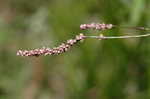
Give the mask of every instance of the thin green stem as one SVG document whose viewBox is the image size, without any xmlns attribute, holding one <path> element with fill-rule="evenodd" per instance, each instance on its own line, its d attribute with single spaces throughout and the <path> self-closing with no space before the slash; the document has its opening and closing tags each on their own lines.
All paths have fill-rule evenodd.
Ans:
<svg viewBox="0 0 150 99">
<path fill-rule="evenodd" d="M 146 34 L 142 35 L 138 35 L 126 36 L 102 36 L 104 35 L 98 36 L 85 36 L 85 38 L 89 38 L 102 39 L 119 39 L 132 38 L 137 38 L 146 37 L 150 36 L 150 34 Z"/>
</svg>

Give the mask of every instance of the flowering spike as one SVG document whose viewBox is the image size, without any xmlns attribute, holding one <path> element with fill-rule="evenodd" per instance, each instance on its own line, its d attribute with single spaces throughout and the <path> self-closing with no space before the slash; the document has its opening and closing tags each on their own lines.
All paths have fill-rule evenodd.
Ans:
<svg viewBox="0 0 150 99">
<path fill-rule="evenodd" d="M 63 53 L 69 50 L 71 47 L 72 46 L 78 42 L 85 39 L 85 36 L 82 34 L 77 35 L 74 39 L 67 40 L 67 42 L 65 43 L 63 43 L 57 47 L 50 49 L 51 48 L 46 48 L 44 47 L 40 49 L 28 50 L 29 51 L 25 50 L 19 50 L 17 53 L 18 56 L 35 56 L 46 55 L 44 56 L 49 55 L 55 55 Z"/>
<path fill-rule="evenodd" d="M 92 23 L 90 24 L 82 24 L 80 25 L 80 29 L 85 30 L 86 29 L 90 29 L 103 30 L 111 29 L 113 26 L 112 24 L 107 24 L 101 23 L 103 24 L 96 23 Z"/>
</svg>

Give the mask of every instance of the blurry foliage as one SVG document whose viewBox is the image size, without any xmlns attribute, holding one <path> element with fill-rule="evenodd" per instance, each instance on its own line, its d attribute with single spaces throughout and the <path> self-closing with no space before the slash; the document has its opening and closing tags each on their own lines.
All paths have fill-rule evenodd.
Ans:
<svg viewBox="0 0 150 99">
<path fill-rule="evenodd" d="M 119 25 L 130 26 L 150 26 L 150 15 L 149 11 L 150 7 L 150 0 L 31 0 L 0 0 L 0 76 L 0 99 L 50 99 L 48 98 L 57 99 L 128 99 L 150 99 L 150 59 L 150 45 L 149 47 L 150 38 L 132 39 L 104 40 L 101 41 L 89 39 L 75 46 L 68 52 L 58 56 L 44 56 L 37 58 L 22 57 L 16 56 L 16 51 L 19 49 L 31 49 L 44 46 L 49 47 L 55 46 L 81 32 L 87 33 L 87 35 L 97 35 L 92 31 L 83 31 L 79 30 L 79 25 L 83 23 L 100 22 L 105 22 Z M 131 32 L 131 34 L 143 34 L 142 30 L 138 32 L 119 29 L 115 29 L 111 31 L 103 31 L 108 35 L 121 35 L 127 32 Z"/>
</svg>

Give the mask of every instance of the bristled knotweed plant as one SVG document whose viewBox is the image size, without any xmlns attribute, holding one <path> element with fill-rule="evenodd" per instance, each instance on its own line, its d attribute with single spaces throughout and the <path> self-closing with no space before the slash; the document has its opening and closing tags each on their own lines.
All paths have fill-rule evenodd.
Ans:
<svg viewBox="0 0 150 99">
<path fill-rule="evenodd" d="M 30 50 L 19 50 L 17 51 L 17 55 L 22 56 L 35 56 L 46 55 L 44 56 L 49 55 L 57 55 L 63 53 L 67 51 L 74 45 L 77 43 L 82 40 L 83 41 L 84 39 L 91 38 L 103 40 L 106 39 L 116 39 L 131 38 L 135 38 L 146 37 L 150 36 L 150 34 L 137 35 L 127 36 L 129 35 L 121 36 L 105 36 L 102 34 L 101 34 L 98 36 L 87 36 L 83 34 L 85 33 L 81 33 L 78 35 L 76 35 L 74 39 L 70 39 L 66 41 L 67 42 L 61 44 L 57 47 L 51 48 L 44 48 L 46 47 Z M 107 24 L 101 23 L 103 24 L 97 23 L 92 23 L 90 24 L 81 24 L 80 27 L 81 30 L 91 29 L 100 30 L 108 30 L 116 27 L 123 28 L 129 28 L 139 30 L 149 31 L 150 30 L 149 28 L 141 27 L 123 27 L 111 24 Z"/>
</svg>

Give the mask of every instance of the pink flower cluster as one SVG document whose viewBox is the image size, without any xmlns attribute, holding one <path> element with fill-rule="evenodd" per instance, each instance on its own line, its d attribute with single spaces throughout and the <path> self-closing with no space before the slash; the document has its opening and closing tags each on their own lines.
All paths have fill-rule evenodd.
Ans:
<svg viewBox="0 0 150 99">
<path fill-rule="evenodd" d="M 52 48 L 46 48 L 44 47 L 39 49 L 27 50 L 19 50 L 17 53 L 17 55 L 22 56 L 33 56 L 48 55 L 55 55 L 60 54 L 64 52 L 68 51 L 68 49 L 70 49 L 72 45 L 76 44 L 77 42 L 85 39 L 85 36 L 82 34 L 80 34 L 76 36 L 75 39 L 66 40 L 68 41 L 65 43 L 63 43 L 57 47 L 50 49 Z"/>
<path fill-rule="evenodd" d="M 107 24 L 101 23 L 103 24 L 97 23 L 92 23 L 90 24 L 82 24 L 80 25 L 80 29 L 84 30 L 86 29 L 90 29 L 103 30 L 110 29 L 114 26 L 111 24 Z"/>
</svg>

